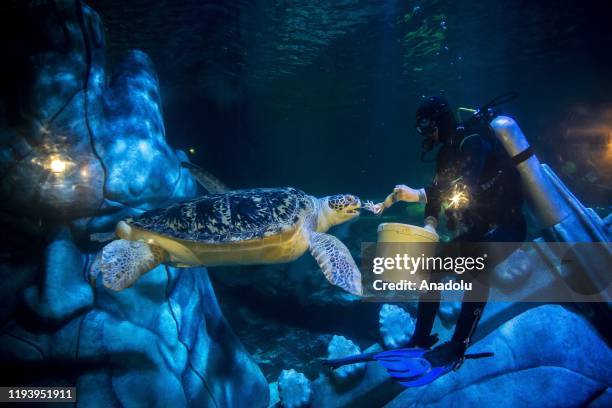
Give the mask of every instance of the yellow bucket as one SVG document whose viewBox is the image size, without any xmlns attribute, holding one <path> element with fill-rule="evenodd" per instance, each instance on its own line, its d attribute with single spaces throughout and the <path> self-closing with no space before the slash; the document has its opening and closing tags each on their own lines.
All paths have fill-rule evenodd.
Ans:
<svg viewBox="0 0 612 408">
<path fill-rule="evenodd" d="M 378 226 L 378 243 L 397 243 L 412 242 L 416 243 L 423 242 L 438 242 L 438 236 L 424 228 L 412 225 L 399 223 L 383 223 Z"/>
<path fill-rule="evenodd" d="M 402 260 L 405 254 L 409 257 L 417 258 L 422 256 L 426 257 L 435 255 L 436 244 L 438 241 L 438 236 L 422 227 L 399 223 L 383 223 L 378 226 L 378 242 L 376 252 L 377 257 L 396 259 L 398 254 Z M 411 273 L 404 269 L 387 269 L 382 276 L 382 279 L 387 282 L 413 281 L 418 285 L 423 279 L 427 279 L 429 275 L 426 270 L 418 270 Z"/>
</svg>

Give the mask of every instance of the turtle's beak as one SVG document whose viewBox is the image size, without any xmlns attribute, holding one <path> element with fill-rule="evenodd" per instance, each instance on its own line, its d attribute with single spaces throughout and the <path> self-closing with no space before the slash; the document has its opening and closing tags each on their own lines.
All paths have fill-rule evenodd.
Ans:
<svg viewBox="0 0 612 408">
<path fill-rule="evenodd" d="M 356 196 L 350 196 L 352 200 L 350 201 L 352 201 L 347 212 L 349 214 L 354 215 L 358 215 L 360 214 L 361 206 L 362 205 L 360 199 Z"/>
</svg>

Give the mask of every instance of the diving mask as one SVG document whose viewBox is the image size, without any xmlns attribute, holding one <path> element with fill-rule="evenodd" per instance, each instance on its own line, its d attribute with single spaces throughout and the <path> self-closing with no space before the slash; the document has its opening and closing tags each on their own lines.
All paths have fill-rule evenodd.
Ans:
<svg viewBox="0 0 612 408">
<path fill-rule="evenodd" d="M 434 149 L 436 145 L 436 140 L 434 136 L 436 129 L 437 129 L 436 122 L 426 117 L 418 119 L 416 124 L 415 129 L 418 134 L 423 137 L 421 145 L 421 161 L 429 161 L 425 159 L 426 154 Z"/>
<path fill-rule="evenodd" d="M 415 129 L 418 134 L 424 137 L 431 135 L 435 130 L 436 126 L 436 122 L 431 119 L 427 117 L 417 119 L 417 124 L 415 125 Z"/>
</svg>

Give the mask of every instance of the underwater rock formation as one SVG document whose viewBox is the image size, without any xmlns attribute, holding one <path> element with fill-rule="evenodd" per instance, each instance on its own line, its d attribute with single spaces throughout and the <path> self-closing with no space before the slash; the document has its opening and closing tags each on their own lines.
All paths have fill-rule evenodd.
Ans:
<svg viewBox="0 0 612 408">
<path fill-rule="evenodd" d="M 278 393 L 281 405 L 286 408 L 296 408 L 305 407 L 310 404 L 312 397 L 312 391 L 309 380 L 301 373 L 297 372 L 293 369 L 282 371 L 277 383 L 278 385 Z"/>
<path fill-rule="evenodd" d="M 385 304 L 380 309 L 379 325 L 381 337 L 386 348 L 398 348 L 407 344 L 415 329 L 415 321 L 410 314 L 400 307 L 395 305 Z"/>
<path fill-rule="evenodd" d="M 504 323 L 470 348 L 470 352 L 495 351 L 495 356 L 487 359 L 466 361 L 459 371 L 451 372 L 426 386 L 406 389 L 391 380 L 383 367 L 376 363 L 368 363 L 363 379 L 349 390 L 338 392 L 329 378 L 322 377 L 313 382 L 313 407 L 342 406 L 353 406 L 366 399 L 371 406 L 399 407 L 426 406 L 447 406 L 470 407 L 478 405 L 485 401 L 492 406 L 584 406 L 590 403 L 594 406 L 609 406 L 611 401 L 612 355 L 607 345 L 596 330 L 584 317 L 558 305 L 544 305 L 526 311 Z M 374 352 L 382 350 L 377 344 L 363 352 Z"/>
<path fill-rule="evenodd" d="M 343 336 L 334 335 L 328 346 L 328 359 L 334 359 L 341 358 L 361 353 L 360 348 L 353 342 Z M 362 374 L 365 369 L 365 363 L 359 363 L 357 364 L 351 364 L 340 367 L 332 371 L 332 377 L 337 383 L 341 384 L 357 377 Z"/>
<path fill-rule="evenodd" d="M 504 262 L 496 268 L 492 276 L 494 284 L 495 284 L 503 290 L 507 288 L 516 288 L 526 281 L 532 273 L 532 269 L 527 255 L 524 250 L 518 249 Z"/>
<path fill-rule="evenodd" d="M 0 335 L 0 361 L 12 384 L 48 386 L 78 386 L 79 406 L 265 406 L 268 402 L 268 386 L 262 374 L 224 319 L 205 268 L 178 269 L 161 266 L 148 273 L 130 289 L 112 293 L 98 282 L 89 283 L 87 271 L 100 245 L 86 239 L 91 232 L 110 232 L 119 218 L 196 195 L 196 184 L 179 163 L 187 158 L 182 152 L 173 150 L 166 141 L 157 79 L 150 59 L 143 52 L 131 51 L 109 78 L 104 69 L 104 34 L 101 20 L 93 10 L 78 1 L 51 1 L 47 2 L 22 2 L 16 16 L 21 25 L 14 34 L 16 46 L 8 49 L 15 68 L 12 77 L 3 76 L 0 106 L 0 220 L 4 233 L 0 272 L 3 284 L 0 288 L 2 328 Z"/>
<path fill-rule="evenodd" d="M 495 356 L 489 359 L 466 361 L 459 371 L 450 373 L 427 386 L 406 391 L 386 406 L 393 407 L 431 406 L 438 407 L 448 406 L 469 407 L 485 402 L 491 406 L 548 406 L 552 407 L 567 406 L 609 406 L 612 401 L 612 395 L 610 391 L 612 375 L 612 355 L 609 348 L 585 319 L 559 306 L 547 305 L 528 311 L 511 320 L 472 347 L 470 351 L 475 353 L 494 350 Z"/>
<path fill-rule="evenodd" d="M 205 269 L 197 268 L 179 270 L 161 266 L 150 272 L 132 289 L 121 292 L 111 292 L 98 282 L 93 288 L 85 281 L 84 272 L 89 257 L 79 252 L 65 232 L 48 246 L 42 267 L 43 281 L 40 286 L 29 286 L 23 295 L 27 306 L 14 321 L 9 322 L 0 337 L 2 367 L 12 372 L 12 380 L 20 384 L 59 385 L 75 385 L 79 391 L 79 404 L 86 406 L 235 406 L 252 400 L 257 406 L 266 405 L 267 388 L 258 367 L 252 362 L 223 318 Z M 31 326 L 33 321 L 39 323 L 34 330 Z"/>
<path fill-rule="evenodd" d="M 2 76 L 4 94 L 0 114 L 0 171 L 0 201 L 4 211 L 29 217 L 40 216 L 71 221 L 75 226 L 91 231 L 107 229 L 118 218 L 108 215 L 161 206 L 175 200 L 192 196 L 197 191 L 194 182 L 180 166 L 180 161 L 186 158 L 183 153 L 172 149 L 166 142 L 157 78 L 152 63 L 146 54 L 133 50 L 121 61 L 112 76 L 105 72 L 105 42 L 102 22 L 94 11 L 78 2 L 55 1 L 48 3 L 36 3 L 22 10 L 22 31 L 15 33 L 21 46 L 12 46 L 13 55 L 6 56 L 16 65 L 14 76 Z"/>
</svg>

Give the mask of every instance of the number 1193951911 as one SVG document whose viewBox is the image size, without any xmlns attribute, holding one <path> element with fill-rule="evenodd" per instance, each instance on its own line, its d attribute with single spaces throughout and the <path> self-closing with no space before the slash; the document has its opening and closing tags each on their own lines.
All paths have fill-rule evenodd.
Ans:
<svg viewBox="0 0 612 408">
<path fill-rule="evenodd" d="M 0 387 L 0 402 L 72 402 L 76 402 L 76 387 Z"/>
</svg>

